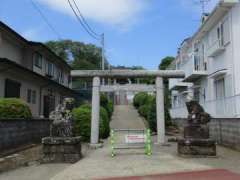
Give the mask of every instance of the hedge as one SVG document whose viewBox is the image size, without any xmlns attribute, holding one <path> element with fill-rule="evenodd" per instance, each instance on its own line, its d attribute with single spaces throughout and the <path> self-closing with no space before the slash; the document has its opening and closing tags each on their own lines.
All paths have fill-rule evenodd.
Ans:
<svg viewBox="0 0 240 180">
<path fill-rule="evenodd" d="M 29 119 L 33 116 L 32 115 L 31 111 L 28 105 L 23 100 L 15 98 L 0 98 L 0 119 L 22 118 Z"/>
<path fill-rule="evenodd" d="M 133 103 L 136 108 L 138 108 L 143 105 L 147 103 L 149 96 L 148 94 L 144 92 L 141 92 L 139 93 L 134 96 Z"/>
<path fill-rule="evenodd" d="M 113 102 L 110 100 L 108 98 L 105 94 L 101 94 L 100 99 L 100 105 L 104 108 L 105 108 L 108 114 L 108 117 L 111 118 L 113 111 Z"/>
<path fill-rule="evenodd" d="M 88 141 L 90 140 L 91 130 L 91 107 L 89 104 L 85 104 L 73 110 L 74 126 L 74 134 L 78 136 L 82 136 L 82 137 L 84 141 Z M 99 133 L 100 138 L 107 138 L 109 134 L 110 130 L 108 113 L 107 112 L 102 106 L 100 109 L 100 121 L 99 128 L 100 126 Z"/>
<path fill-rule="evenodd" d="M 138 110 L 139 114 L 145 118 L 148 123 L 150 129 L 154 132 L 158 131 L 157 130 L 157 119 L 156 112 L 156 96 L 151 95 L 147 95 L 146 97 L 146 93 L 137 93 L 134 98 L 135 102 L 135 106 Z M 165 123 L 166 127 L 171 126 L 172 124 L 170 115 L 169 110 L 166 105 L 166 101 L 165 103 L 165 110 L 164 108 L 165 114 Z"/>
</svg>

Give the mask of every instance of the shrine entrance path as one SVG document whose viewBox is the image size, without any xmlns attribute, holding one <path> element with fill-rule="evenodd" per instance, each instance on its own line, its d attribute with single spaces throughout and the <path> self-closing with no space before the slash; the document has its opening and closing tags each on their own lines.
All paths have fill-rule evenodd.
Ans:
<svg viewBox="0 0 240 180">
<path fill-rule="evenodd" d="M 240 152 L 235 151 L 220 147 L 218 147 L 219 158 L 199 158 L 185 159 L 177 156 L 177 148 L 176 143 L 173 143 L 169 146 L 160 146 L 154 145 L 153 150 L 153 156 L 147 156 L 143 154 L 143 150 L 122 150 L 117 152 L 117 156 L 113 158 L 110 155 L 110 145 L 108 140 L 105 140 L 103 148 L 94 151 L 75 164 L 67 168 L 52 178 L 50 180 L 71 180 L 109 178 L 115 177 L 138 176 L 144 176 L 148 175 L 172 173 L 180 172 L 184 172 L 214 169 L 225 169 L 240 173 Z M 145 128 L 143 121 L 133 106 L 129 105 L 130 106 L 116 106 L 115 111 L 112 118 L 111 127 L 119 129 L 124 128 L 137 129 L 141 129 Z M 156 136 L 152 138 L 155 140 Z"/>
</svg>

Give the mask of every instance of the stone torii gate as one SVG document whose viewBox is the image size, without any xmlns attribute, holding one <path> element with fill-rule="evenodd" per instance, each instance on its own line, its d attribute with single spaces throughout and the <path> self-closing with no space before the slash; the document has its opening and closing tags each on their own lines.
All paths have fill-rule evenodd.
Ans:
<svg viewBox="0 0 240 180">
<path fill-rule="evenodd" d="M 100 109 L 100 92 L 109 92 L 118 90 L 139 91 L 156 91 L 156 101 L 157 123 L 157 144 L 165 144 L 165 132 L 164 97 L 164 91 L 163 78 L 184 78 L 186 74 L 182 71 L 165 70 L 167 71 L 159 70 L 154 71 L 148 70 L 90 70 L 75 70 L 70 73 L 73 78 L 93 78 L 92 97 L 92 105 L 91 128 L 91 144 L 96 146 L 99 142 L 99 131 Z M 155 78 L 155 85 L 132 84 L 120 85 L 101 85 L 100 77 L 101 78 L 115 79 L 120 78 L 146 78 L 148 77 Z"/>
</svg>

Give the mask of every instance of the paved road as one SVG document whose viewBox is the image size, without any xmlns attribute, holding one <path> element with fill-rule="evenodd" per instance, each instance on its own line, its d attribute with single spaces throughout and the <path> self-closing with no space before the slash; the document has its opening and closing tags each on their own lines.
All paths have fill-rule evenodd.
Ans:
<svg viewBox="0 0 240 180">
<path fill-rule="evenodd" d="M 192 179 L 197 180 L 238 180 L 240 179 L 240 175 L 226 170 L 220 169 L 216 169 L 214 170 L 197 171 L 189 172 L 176 173 L 168 174 L 153 175 L 145 176 L 138 176 L 126 177 L 122 178 L 122 177 L 117 178 L 113 178 L 101 179 L 104 180 L 194 180 Z"/>
</svg>

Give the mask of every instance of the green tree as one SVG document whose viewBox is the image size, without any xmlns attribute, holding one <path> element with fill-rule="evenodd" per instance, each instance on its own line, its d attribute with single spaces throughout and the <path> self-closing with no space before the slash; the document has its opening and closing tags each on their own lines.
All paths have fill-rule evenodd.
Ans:
<svg viewBox="0 0 240 180">
<path fill-rule="evenodd" d="M 162 62 L 160 63 L 158 68 L 160 69 L 158 70 L 166 70 L 169 65 L 175 60 L 175 58 L 171 56 L 168 56 L 164 58 L 160 61 Z"/>
<path fill-rule="evenodd" d="M 100 69 L 101 67 L 102 56 L 101 55 L 101 48 L 98 47 L 92 44 L 86 44 L 81 42 L 68 40 L 61 40 L 59 41 L 50 41 L 46 42 L 46 45 L 59 56 L 63 58 L 65 60 L 71 65 L 73 69 L 86 70 L 93 70 Z M 105 64 L 106 68 L 108 67 L 108 63 L 106 59 L 105 60 Z"/>
</svg>

